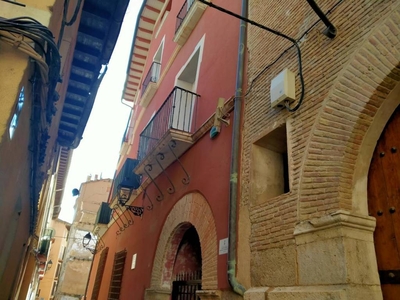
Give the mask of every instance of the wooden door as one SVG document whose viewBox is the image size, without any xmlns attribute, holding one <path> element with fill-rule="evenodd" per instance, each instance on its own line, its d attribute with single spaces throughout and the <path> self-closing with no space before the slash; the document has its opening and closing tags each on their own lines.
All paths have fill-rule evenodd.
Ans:
<svg viewBox="0 0 400 300">
<path fill-rule="evenodd" d="M 374 234 L 374 241 L 379 273 L 384 300 L 400 300 L 400 108 L 398 107 L 386 126 L 379 140 L 375 149 L 369 172 L 368 185 L 368 199 L 369 215 L 376 217 L 376 228 Z"/>
</svg>

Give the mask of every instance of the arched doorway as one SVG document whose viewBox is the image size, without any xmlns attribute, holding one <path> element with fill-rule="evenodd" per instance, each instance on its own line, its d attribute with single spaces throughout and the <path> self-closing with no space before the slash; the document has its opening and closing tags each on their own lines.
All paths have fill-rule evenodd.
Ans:
<svg viewBox="0 0 400 300">
<path fill-rule="evenodd" d="M 206 295 L 210 291 L 213 295 L 218 292 L 218 277 L 217 260 L 218 256 L 216 226 L 212 211 L 206 199 L 199 193 L 196 192 L 184 195 L 174 206 L 171 210 L 166 219 L 159 237 L 157 248 L 153 262 L 153 266 L 151 284 L 150 288 L 146 290 L 146 295 L 145 299 L 151 300 L 156 299 L 171 299 L 174 282 L 180 278 L 180 271 L 200 270 L 202 295 Z M 180 267 L 180 261 L 185 251 L 189 251 L 193 256 L 188 264 L 183 268 Z"/>
<path fill-rule="evenodd" d="M 197 300 L 196 291 L 201 289 L 202 260 L 200 240 L 197 232 L 194 226 L 190 225 L 190 227 L 185 231 L 177 249 L 173 267 L 172 296 L 172 300 L 189 299 Z"/>
<path fill-rule="evenodd" d="M 368 205 L 369 215 L 376 218 L 376 228 L 374 234 L 374 241 L 380 280 L 384 300 L 395 300 L 399 299 L 400 291 L 400 129 L 400 106 L 397 108 L 388 122 L 377 143 L 370 166 L 368 178 Z"/>
</svg>

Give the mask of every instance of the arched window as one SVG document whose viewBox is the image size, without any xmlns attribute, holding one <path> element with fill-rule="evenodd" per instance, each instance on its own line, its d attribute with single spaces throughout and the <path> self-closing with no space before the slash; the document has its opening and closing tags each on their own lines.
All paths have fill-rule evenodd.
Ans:
<svg viewBox="0 0 400 300">
<path fill-rule="evenodd" d="M 22 87 L 19 94 L 18 99 L 14 112 L 13 116 L 10 123 L 9 130 L 10 139 L 12 139 L 15 131 L 18 124 L 19 116 L 23 106 L 25 98 L 24 87 Z"/>
</svg>

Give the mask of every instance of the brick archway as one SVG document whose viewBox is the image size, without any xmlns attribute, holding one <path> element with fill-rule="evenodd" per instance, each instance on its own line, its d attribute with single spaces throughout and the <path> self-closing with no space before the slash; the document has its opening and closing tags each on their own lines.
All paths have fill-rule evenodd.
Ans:
<svg viewBox="0 0 400 300">
<path fill-rule="evenodd" d="M 349 63 L 343 68 L 327 98 L 326 98 L 313 126 L 303 163 L 300 185 L 298 208 L 299 219 L 303 220 L 320 216 L 328 212 L 342 209 L 367 214 L 366 181 L 369 165 L 376 141 L 393 111 L 399 103 L 399 97 L 394 97 L 400 78 L 400 36 L 398 28 L 400 5 L 373 30 L 370 35 L 353 55 Z"/>
<path fill-rule="evenodd" d="M 151 285 L 151 289 L 156 290 L 163 290 L 170 291 L 173 263 L 180 240 L 187 229 L 193 224 L 199 236 L 201 246 L 202 266 L 202 283 L 203 289 L 217 289 L 218 284 L 217 279 L 217 239 L 215 221 L 210 206 L 204 197 L 198 193 L 192 193 L 185 196 L 177 202 L 170 212 L 165 222 L 161 233 L 159 239 L 153 265 Z"/>
</svg>

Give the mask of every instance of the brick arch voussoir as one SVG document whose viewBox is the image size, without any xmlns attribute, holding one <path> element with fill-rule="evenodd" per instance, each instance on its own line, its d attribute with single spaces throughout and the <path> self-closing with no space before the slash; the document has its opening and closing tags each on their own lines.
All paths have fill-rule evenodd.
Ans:
<svg viewBox="0 0 400 300">
<path fill-rule="evenodd" d="M 400 4 L 395 10 L 376 27 L 353 55 L 349 62 L 340 73 L 323 104 L 312 128 L 303 162 L 299 193 L 298 214 L 300 220 L 312 218 L 340 209 L 353 210 L 353 187 L 356 162 L 367 131 L 373 122 L 378 110 L 384 105 L 384 101 L 400 80 L 400 50 L 398 46 L 400 42 L 400 36 L 398 26 L 400 11 Z"/>
<path fill-rule="evenodd" d="M 153 265 L 151 285 L 151 289 L 162 290 L 171 290 L 173 260 L 175 257 L 179 242 L 182 238 L 185 231 L 190 225 L 194 226 L 199 236 L 201 248 L 202 262 L 202 283 L 203 289 L 216 289 L 218 285 L 217 278 L 217 239 L 215 221 L 210 207 L 206 199 L 200 193 L 192 193 L 185 196 L 177 202 L 170 212 L 165 222 L 161 233 L 159 239 Z"/>
</svg>

